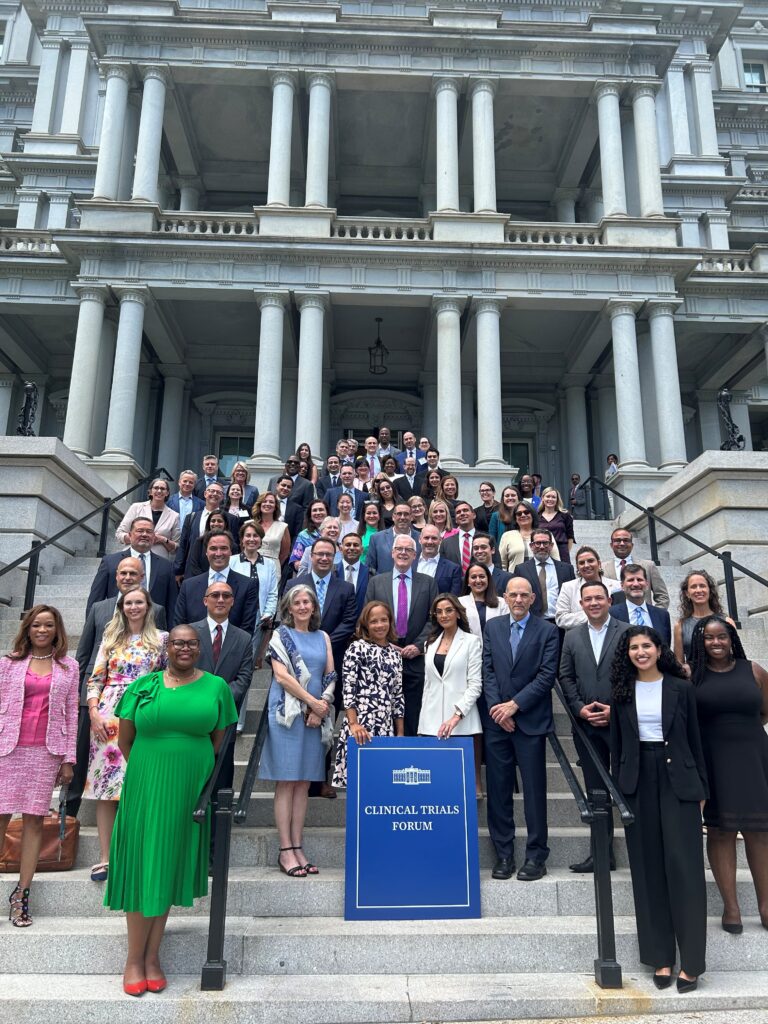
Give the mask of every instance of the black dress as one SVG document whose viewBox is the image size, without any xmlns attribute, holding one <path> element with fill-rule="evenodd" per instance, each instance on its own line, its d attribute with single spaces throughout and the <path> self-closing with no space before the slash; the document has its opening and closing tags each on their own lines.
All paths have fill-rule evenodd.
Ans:
<svg viewBox="0 0 768 1024">
<path fill-rule="evenodd" d="M 761 687 L 755 682 L 751 661 L 737 660 L 729 672 L 707 671 L 700 685 L 695 688 L 698 717 L 710 788 L 710 797 L 704 808 L 704 824 L 728 831 L 768 831 L 768 739 L 760 720 L 763 697 Z"/>
</svg>

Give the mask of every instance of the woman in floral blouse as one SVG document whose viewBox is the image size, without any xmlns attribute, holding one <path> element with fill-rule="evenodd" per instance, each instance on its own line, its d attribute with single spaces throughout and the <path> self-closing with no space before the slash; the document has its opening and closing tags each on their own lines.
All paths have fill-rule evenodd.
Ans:
<svg viewBox="0 0 768 1024">
<path fill-rule="evenodd" d="M 108 873 L 110 843 L 122 787 L 125 767 L 123 757 L 118 746 L 118 720 L 113 712 L 126 689 L 135 679 L 167 666 L 167 632 L 157 631 L 150 595 L 143 587 L 120 595 L 113 617 L 105 629 L 92 676 L 88 682 L 87 693 L 91 730 L 88 772 L 83 798 L 97 800 L 97 820 L 101 861 L 92 867 L 91 878 L 95 881 L 105 881 Z"/>
<path fill-rule="evenodd" d="M 374 736 L 404 736 L 404 700 L 402 686 L 402 655 L 392 642 L 396 639 L 392 610 L 382 602 L 372 601 L 365 605 L 358 622 L 357 637 L 346 651 L 343 664 L 343 700 L 345 715 L 340 731 L 332 785 L 340 789 L 347 786 L 347 742 L 350 735 L 359 744 L 364 744 Z"/>
</svg>

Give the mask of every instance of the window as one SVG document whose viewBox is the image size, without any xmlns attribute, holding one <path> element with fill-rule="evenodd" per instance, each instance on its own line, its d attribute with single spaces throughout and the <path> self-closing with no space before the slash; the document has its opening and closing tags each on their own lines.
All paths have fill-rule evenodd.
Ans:
<svg viewBox="0 0 768 1024">
<path fill-rule="evenodd" d="M 507 463 L 518 468 L 518 472 L 515 481 L 519 481 L 520 477 L 524 474 L 532 471 L 531 464 L 531 442 L 527 440 L 507 438 L 503 442 L 503 457 Z"/>
<path fill-rule="evenodd" d="M 761 93 L 767 93 L 766 75 L 765 64 L 756 62 L 744 63 L 745 86 L 747 91 Z"/>
<path fill-rule="evenodd" d="M 251 458 L 254 448 L 254 435 L 234 435 L 220 434 L 218 440 L 218 454 L 220 462 L 220 472 L 226 476 L 230 476 L 232 468 L 237 461 L 245 461 Z"/>
</svg>

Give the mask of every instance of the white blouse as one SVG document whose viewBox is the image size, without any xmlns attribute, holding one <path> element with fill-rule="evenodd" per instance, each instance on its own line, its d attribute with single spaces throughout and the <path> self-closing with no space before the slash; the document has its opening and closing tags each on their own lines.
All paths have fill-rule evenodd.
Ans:
<svg viewBox="0 0 768 1024">
<path fill-rule="evenodd" d="M 662 686 L 663 682 L 661 678 L 657 680 L 646 682 L 637 681 L 635 685 L 635 699 L 638 724 L 640 742 L 658 742 L 663 740 L 662 719 Z"/>
</svg>

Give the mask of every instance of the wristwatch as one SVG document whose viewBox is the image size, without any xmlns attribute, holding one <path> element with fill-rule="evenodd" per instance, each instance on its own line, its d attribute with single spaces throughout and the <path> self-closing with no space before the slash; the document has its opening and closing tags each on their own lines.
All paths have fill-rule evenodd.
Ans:
<svg viewBox="0 0 768 1024">
<path fill-rule="evenodd" d="M 458 719 L 462 719 L 464 718 L 464 714 L 458 706 L 454 706 L 454 708 L 455 714 L 460 718 Z"/>
</svg>

